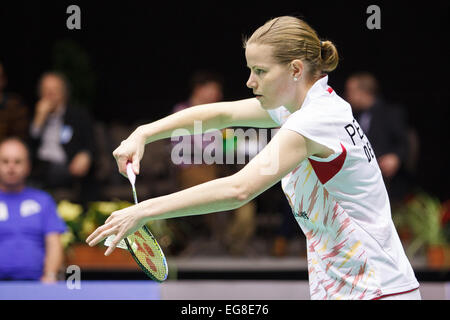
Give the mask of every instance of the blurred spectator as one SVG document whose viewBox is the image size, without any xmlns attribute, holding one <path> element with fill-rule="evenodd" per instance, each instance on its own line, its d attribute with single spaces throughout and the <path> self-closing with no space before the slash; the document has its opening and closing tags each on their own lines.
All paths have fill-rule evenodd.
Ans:
<svg viewBox="0 0 450 320">
<path fill-rule="evenodd" d="M 0 140 L 10 136 L 16 136 L 25 139 L 28 137 L 28 125 L 29 127 L 28 109 L 24 104 L 21 98 L 17 94 L 10 92 L 6 92 L 5 90 L 7 83 L 7 76 L 3 65 L 0 61 Z"/>
<path fill-rule="evenodd" d="M 44 282 L 53 282 L 57 280 L 57 274 L 63 262 L 63 251 L 60 236 L 66 229 L 65 223 L 57 214 L 55 202 L 50 195 L 43 191 L 26 186 L 26 180 L 30 172 L 30 161 L 27 146 L 18 138 L 8 138 L 0 142 L 0 280 L 40 280 Z"/>
<path fill-rule="evenodd" d="M 389 103 L 384 100 L 379 93 L 379 87 L 377 79 L 371 74 L 367 72 L 360 72 L 352 75 L 347 79 L 345 87 L 345 97 L 352 107 L 353 113 L 355 118 L 367 136 L 374 150 L 390 196 L 391 203 L 395 203 L 401 201 L 406 195 L 409 190 L 410 184 L 408 174 L 405 169 L 408 161 L 410 148 L 409 143 L 409 135 L 405 110 L 400 106 Z"/>
<path fill-rule="evenodd" d="M 63 74 L 56 72 L 47 72 L 40 78 L 38 86 L 39 100 L 36 105 L 34 116 L 30 128 L 30 134 L 32 142 L 35 167 L 35 171 L 32 177 L 36 183 L 40 183 L 40 187 L 52 190 L 59 188 L 67 188 L 72 190 L 74 197 L 73 201 L 79 201 L 85 203 L 96 199 L 98 193 L 95 181 L 93 162 L 94 158 L 95 144 L 93 124 L 90 116 L 86 110 L 70 105 L 69 83 Z"/>
<path fill-rule="evenodd" d="M 209 215 L 194 217 L 189 217 L 189 219 L 183 219 L 184 223 L 191 224 L 197 233 L 205 221 L 210 235 L 219 243 L 225 245 L 231 254 L 242 254 L 245 249 L 246 244 L 254 232 L 255 226 L 254 219 L 256 208 L 254 201 L 246 205 L 235 210 L 232 220 L 229 223 L 227 228 L 224 228 L 224 216 L 218 215 Z M 222 147 L 222 141 L 215 141 L 212 134 L 204 133 L 201 138 L 197 139 L 193 136 L 189 138 L 176 143 L 187 143 L 191 144 L 190 148 L 183 148 L 183 150 L 191 150 L 191 154 L 187 155 L 183 154 L 183 159 L 190 159 L 190 161 L 184 162 L 176 167 L 179 187 L 182 189 L 188 188 L 208 181 L 216 179 L 224 175 L 221 165 L 214 164 L 194 164 L 194 153 L 198 152 L 202 155 L 204 149 L 211 143 L 215 143 L 218 147 Z M 198 71 L 192 77 L 190 81 L 190 95 L 187 101 L 179 103 L 173 108 L 173 113 L 178 112 L 184 109 L 197 105 L 217 102 L 223 100 L 223 80 L 221 76 L 215 73 L 207 71 Z M 196 142 L 201 140 L 201 144 Z"/>
<path fill-rule="evenodd" d="M 217 178 L 219 167 L 215 164 L 207 165 L 203 163 L 201 164 L 194 164 L 194 154 L 197 153 L 203 154 L 203 149 L 210 143 L 217 143 L 212 137 L 212 135 L 204 134 L 200 137 L 190 136 L 172 144 L 184 143 L 190 144 L 182 151 L 190 150 L 192 154 L 182 154 L 182 159 L 189 159 L 189 161 L 183 161 L 178 167 L 178 182 L 180 187 L 184 189 L 204 182 L 212 180 Z M 175 105 L 172 112 L 175 113 L 187 108 L 198 105 L 217 102 L 223 99 L 223 82 L 220 76 L 210 72 L 204 71 L 199 71 L 190 79 L 190 96 L 187 101 L 182 102 Z"/>
</svg>

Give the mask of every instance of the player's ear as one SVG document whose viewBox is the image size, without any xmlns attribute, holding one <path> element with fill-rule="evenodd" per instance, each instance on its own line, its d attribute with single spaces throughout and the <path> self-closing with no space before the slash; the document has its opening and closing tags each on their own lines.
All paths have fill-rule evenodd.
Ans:
<svg viewBox="0 0 450 320">
<path fill-rule="evenodd" d="M 304 63 L 299 59 L 294 59 L 296 60 L 292 60 L 289 66 L 289 70 L 290 74 L 293 78 L 300 79 L 300 78 L 303 74 L 304 70 Z"/>
</svg>

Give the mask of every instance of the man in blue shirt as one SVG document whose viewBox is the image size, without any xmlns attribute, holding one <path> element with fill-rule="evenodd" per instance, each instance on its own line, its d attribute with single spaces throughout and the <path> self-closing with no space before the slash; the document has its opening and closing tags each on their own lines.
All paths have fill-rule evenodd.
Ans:
<svg viewBox="0 0 450 320">
<path fill-rule="evenodd" d="M 66 226 L 63 220 L 58 216 L 53 198 L 46 192 L 32 188 L 26 186 L 26 180 L 30 172 L 30 162 L 28 150 L 25 144 L 19 138 L 8 138 L 0 143 L 0 280 L 39 280 L 43 282 L 53 282 L 57 280 L 57 273 L 63 263 L 63 251 L 60 239 L 60 234 L 66 231 Z"/>
</svg>

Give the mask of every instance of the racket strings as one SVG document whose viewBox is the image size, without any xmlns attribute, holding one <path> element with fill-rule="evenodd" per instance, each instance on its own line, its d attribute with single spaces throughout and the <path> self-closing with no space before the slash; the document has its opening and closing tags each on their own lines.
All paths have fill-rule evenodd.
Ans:
<svg viewBox="0 0 450 320">
<path fill-rule="evenodd" d="M 147 274 L 159 281 L 165 280 L 167 276 L 167 265 L 163 254 L 160 248 L 155 239 L 148 234 L 145 229 L 141 229 L 128 237 L 128 241 L 130 242 L 130 246 L 135 258 L 145 270 Z"/>
</svg>

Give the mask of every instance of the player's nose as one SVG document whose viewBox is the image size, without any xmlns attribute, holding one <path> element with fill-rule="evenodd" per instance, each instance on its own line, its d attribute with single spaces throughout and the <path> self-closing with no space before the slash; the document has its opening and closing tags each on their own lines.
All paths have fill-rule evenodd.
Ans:
<svg viewBox="0 0 450 320">
<path fill-rule="evenodd" d="M 251 89 L 256 89 L 257 87 L 257 83 L 254 79 L 252 75 L 250 75 L 246 83 L 246 86 Z"/>
</svg>

